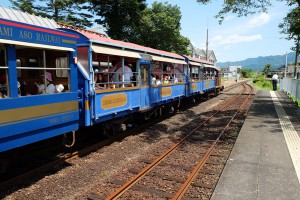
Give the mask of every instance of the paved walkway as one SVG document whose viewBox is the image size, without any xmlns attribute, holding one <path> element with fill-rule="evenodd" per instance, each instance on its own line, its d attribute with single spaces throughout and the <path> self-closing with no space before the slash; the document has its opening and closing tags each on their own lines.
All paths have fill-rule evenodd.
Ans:
<svg viewBox="0 0 300 200">
<path fill-rule="evenodd" d="M 211 200 L 300 200 L 300 141 L 299 137 L 300 123 L 300 115 L 299 110 L 282 92 L 266 91 L 258 91 L 241 130 L 235 145 L 213 194 Z"/>
</svg>

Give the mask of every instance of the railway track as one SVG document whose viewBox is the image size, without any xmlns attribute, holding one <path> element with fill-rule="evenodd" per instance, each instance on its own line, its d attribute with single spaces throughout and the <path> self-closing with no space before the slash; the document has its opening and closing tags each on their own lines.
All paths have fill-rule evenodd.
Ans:
<svg viewBox="0 0 300 200">
<path fill-rule="evenodd" d="M 208 199 L 214 188 L 220 174 L 226 162 L 227 157 L 235 141 L 236 135 L 230 135 L 230 126 L 237 115 L 247 110 L 253 93 L 253 88 L 249 85 L 243 83 L 239 85 L 243 88 L 240 93 L 230 99 L 208 118 L 203 121 L 195 120 L 189 124 L 191 130 L 181 134 L 181 138 L 169 148 L 159 155 L 151 155 L 146 159 L 141 159 L 139 164 L 134 164 L 136 167 L 130 169 L 128 174 L 133 174 L 133 177 L 128 181 L 117 179 L 110 180 L 111 187 L 116 187 L 115 191 L 105 199 L 128 199 L 143 198 L 168 199 L 195 198 Z"/>
<path fill-rule="evenodd" d="M 92 145 L 86 148 L 69 153 L 61 155 L 61 156 L 53 161 L 49 162 L 48 163 L 37 168 L 35 168 L 12 178 L 8 180 L 0 182 L 0 190 L 5 190 L 13 186 L 15 187 L 16 185 L 21 184 L 25 180 L 29 180 L 39 174 L 47 173 L 47 171 L 50 171 L 54 169 L 52 168 L 57 168 L 57 166 L 63 165 L 68 162 L 68 160 L 88 154 L 114 142 L 115 140 L 119 140 L 128 136 L 129 135 L 133 135 L 138 133 L 140 131 L 132 129 L 134 130 L 131 130 L 118 135 L 113 138 L 107 139 L 100 142 Z M 165 118 L 169 117 L 170 116 L 166 116 L 164 117 L 153 121 L 150 123 L 157 123 Z M 139 129 L 144 129 L 148 127 L 149 127 L 149 123 L 148 123 L 143 126 L 140 126 Z M 239 87 L 241 85 L 236 83 L 235 87 Z M 149 163 L 149 158 L 148 160 L 144 160 L 145 163 Z M 132 171 L 137 170 L 135 169 L 131 169 Z"/>
</svg>

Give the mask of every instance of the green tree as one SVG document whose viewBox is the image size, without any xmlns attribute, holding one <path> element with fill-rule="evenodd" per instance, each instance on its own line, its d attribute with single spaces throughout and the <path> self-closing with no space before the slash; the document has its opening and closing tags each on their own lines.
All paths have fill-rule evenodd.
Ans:
<svg viewBox="0 0 300 200">
<path fill-rule="evenodd" d="M 250 78 L 254 76 L 255 72 L 251 69 L 249 69 L 241 68 L 239 72 L 243 78 Z"/>
<path fill-rule="evenodd" d="M 271 70 L 271 65 L 270 64 L 266 64 L 263 70 L 263 72 L 266 74 L 264 75 L 268 75 Z"/>
<path fill-rule="evenodd" d="M 240 17 L 241 16 L 246 16 L 250 14 L 254 14 L 258 12 L 267 12 L 268 8 L 272 5 L 270 0 L 251 0 L 253 1 L 245 0 L 225 0 L 222 8 L 216 16 L 219 20 L 219 23 L 222 23 L 225 15 L 230 12 L 236 14 Z M 297 67 L 299 53 L 300 27 L 300 0 L 276 0 L 278 1 L 285 2 L 289 7 L 294 7 L 287 15 L 284 19 L 284 22 L 278 26 L 282 29 L 280 33 L 288 34 L 287 39 L 290 40 L 294 40 L 296 46 L 291 49 L 296 51 L 295 64 Z M 196 1 L 202 4 L 207 4 L 212 2 L 212 0 L 198 0 Z M 296 67 L 295 72 L 296 74 Z"/>
<path fill-rule="evenodd" d="M 142 11 L 146 9 L 146 5 L 145 0 L 90 0 L 94 11 L 97 16 L 96 23 L 97 23 L 106 27 L 106 33 L 113 39 L 121 40 L 130 41 L 130 38 L 133 33 L 133 27 L 139 27 L 139 23 L 142 16 Z"/>
<path fill-rule="evenodd" d="M 297 67 L 299 53 L 300 35 L 300 1 L 299 3 L 299 7 L 292 9 L 287 15 L 284 19 L 283 23 L 279 24 L 279 28 L 281 28 L 281 33 L 286 34 L 288 34 L 287 35 L 286 39 L 290 40 L 294 40 L 294 42 L 295 46 L 291 48 L 292 50 L 296 52 L 295 61 L 295 66 Z M 297 71 L 296 67 L 295 68 L 294 72 L 294 76 L 296 76 Z"/>
<path fill-rule="evenodd" d="M 38 1 L 38 3 L 34 0 L 31 1 L 27 0 L 10 0 L 13 5 L 13 8 L 19 9 L 22 11 L 27 12 L 31 14 L 39 15 L 43 17 L 47 17 L 56 21 L 72 25 L 79 27 L 88 27 L 92 26 L 92 21 L 93 15 L 89 14 L 89 13 L 91 7 L 87 0 L 42 0 Z"/>
<path fill-rule="evenodd" d="M 180 10 L 178 6 L 173 6 L 167 3 L 161 3 L 155 2 L 152 4 L 152 8 L 148 8 L 144 10 L 142 18 L 140 22 L 139 27 L 135 26 L 134 31 L 135 35 L 130 40 L 139 44 L 162 50 L 179 53 L 180 54 L 191 54 L 191 50 L 188 48 L 190 44 L 190 40 L 180 34 L 181 26 L 180 22 L 181 18 L 181 14 Z"/>
<path fill-rule="evenodd" d="M 17 9 L 21 11 L 26 12 L 32 14 L 38 14 L 35 11 L 33 4 L 33 1 L 31 0 L 18 0 L 20 1 L 14 0 L 10 0 L 10 1 L 12 4 L 13 5 L 12 8 Z"/>
</svg>

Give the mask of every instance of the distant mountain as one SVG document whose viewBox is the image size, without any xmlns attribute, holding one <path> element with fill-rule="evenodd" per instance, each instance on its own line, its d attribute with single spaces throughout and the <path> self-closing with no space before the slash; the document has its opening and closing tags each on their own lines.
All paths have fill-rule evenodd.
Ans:
<svg viewBox="0 0 300 200">
<path fill-rule="evenodd" d="M 240 61 L 228 62 L 217 62 L 217 64 L 216 65 L 222 68 L 224 68 L 230 66 L 242 66 L 243 68 L 252 69 L 255 71 L 262 71 L 267 63 L 271 65 L 271 69 L 274 70 L 280 68 L 280 67 L 285 65 L 286 59 L 286 55 L 278 55 L 276 56 L 269 56 L 253 58 L 249 58 L 245 60 Z M 293 52 L 287 54 L 287 63 L 290 64 L 295 62 L 295 53 Z"/>
</svg>

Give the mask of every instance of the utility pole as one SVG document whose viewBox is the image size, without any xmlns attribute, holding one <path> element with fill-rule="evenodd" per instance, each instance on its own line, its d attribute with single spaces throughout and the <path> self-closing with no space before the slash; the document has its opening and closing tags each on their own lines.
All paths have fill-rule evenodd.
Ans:
<svg viewBox="0 0 300 200">
<path fill-rule="evenodd" d="M 208 62 L 208 29 L 207 27 L 207 31 L 206 44 L 206 59 Z"/>
<path fill-rule="evenodd" d="M 227 81 L 229 78 L 229 73 L 230 65 L 228 61 L 227 75 Z"/>
</svg>

